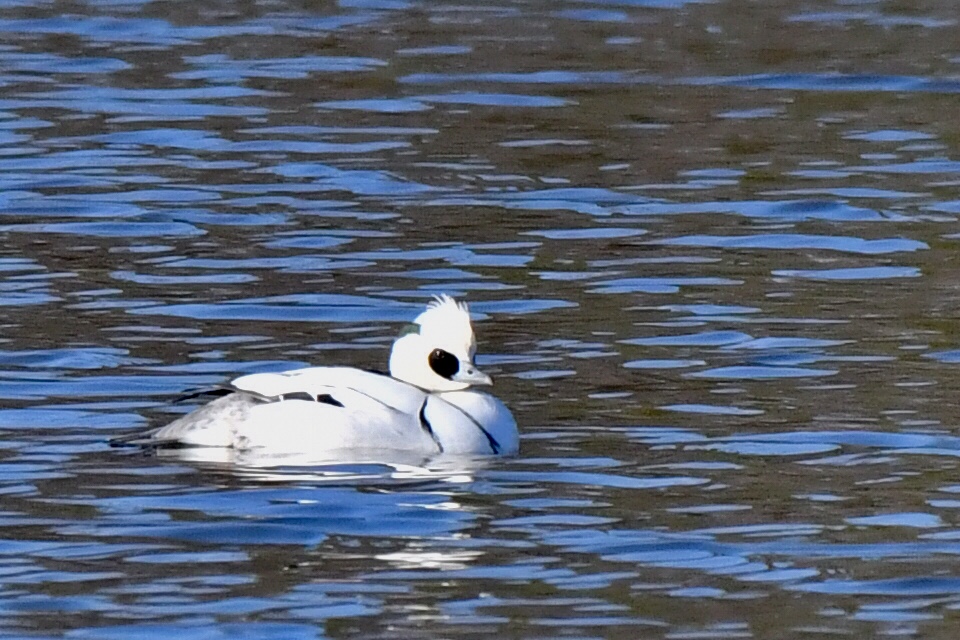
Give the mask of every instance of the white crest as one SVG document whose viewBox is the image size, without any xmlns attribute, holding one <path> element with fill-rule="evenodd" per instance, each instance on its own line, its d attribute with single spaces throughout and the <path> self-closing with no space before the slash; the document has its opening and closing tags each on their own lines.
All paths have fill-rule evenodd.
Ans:
<svg viewBox="0 0 960 640">
<path fill-rule="evenodd" d="M 447 295 L 439 295 L 430 302 L 426 310 L 419 314 L 414 321 L 416 331 L 406 332 L 395 342 L 391 354 L 389 367 L 392 376 L 431 391 L 451 391 L 465 389 L 474 384 L 490 384 L 489 377 L 475 369 L 474 358 L 476 351 L 476 342 L 467 305 L 459 302 Z M 431 364 L 431 357 L 438 349 L 456 358 L 456 373 L 445 375 Z"/>
<path fill-rule="evenodd" d="M 444 348 L 453 347 L 458 351 L 450 351 L 458 355 L 461 350 L 467 352 L 471 360 L 476 349 L 475 339 L 468 307 L 465 303 L 458 302 L 447 294 L 435 296 L 426 309 L 413 322 L 421 327 L 420 334 L 437 342 L 436 348 Z"/>
</svg>

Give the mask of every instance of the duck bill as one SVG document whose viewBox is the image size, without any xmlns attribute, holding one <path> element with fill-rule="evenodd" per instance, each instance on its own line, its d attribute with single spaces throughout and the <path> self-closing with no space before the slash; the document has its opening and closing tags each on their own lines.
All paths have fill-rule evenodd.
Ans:
<svg viewBox="0 0 960 640">
<path fill-rule="evenodd" d="M 471 385 L 492 385 L 492 379 L 486 374 L 473 367 L 467 367 L 462 369 L 457 373 L 453 375 L 450 379 L 456 382 Z"/>
</svg>

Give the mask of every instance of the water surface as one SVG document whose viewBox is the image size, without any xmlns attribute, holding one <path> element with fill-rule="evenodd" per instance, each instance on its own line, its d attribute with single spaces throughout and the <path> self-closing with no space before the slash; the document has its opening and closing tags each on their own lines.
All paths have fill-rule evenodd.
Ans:
<svg viewBox="0 0 960 640">
<path fill-rule="evenodd" d="M 0 601 L 0 636 L 94 638 L 536 637 L 705 638 L 951 637 L 960 597 L 960 438 L 957 434 L 960 334 L 957 330 L 960 155 L 954 124 L 960 53 L 950 48 L 958 22 L 949 4 L 641 0 L 461 4 L 384 0 L 325 3 L 23 2 L 0 6 Z M 178 394 L 244 373 L 323 363 L 382 368 L 398 329 L 440 291 L 467 299 L 477 317 L 481 363 L 522 426 L 522 455 L 510 460 L 374 462 L 268 467 L 110 450 L 108 438 L 169 420 L 187 407 L 170 403 Z"/>
</svg>

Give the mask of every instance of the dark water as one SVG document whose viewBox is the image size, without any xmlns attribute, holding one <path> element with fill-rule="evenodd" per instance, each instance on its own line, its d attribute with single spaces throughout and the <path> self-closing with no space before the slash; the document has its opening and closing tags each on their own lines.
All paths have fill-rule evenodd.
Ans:
<svg viewBox="0 0 960 640">
<path fill-rule="evenodd" d="M 337 637 L 816 638 L 893 636 L 953 639 L 960 602 L 960 330 L 960 136 L 957 131 L 960 61 L 955 7 L 948 2 L 668 0 L 452 3 L 387 0 L 328 2 L 12 2 L 0 8 L 0 637 L 252 639 Z M 467 298 L 480 318 L 481 358 L 523 428 L 522 455 L 486 464 L 253 469 L 110 450 L 109 437 L 170 419 L 176 394 L 242 373 L 314 363 L 382 367 L 397 329 L 439 291 Z"/>
</svg>

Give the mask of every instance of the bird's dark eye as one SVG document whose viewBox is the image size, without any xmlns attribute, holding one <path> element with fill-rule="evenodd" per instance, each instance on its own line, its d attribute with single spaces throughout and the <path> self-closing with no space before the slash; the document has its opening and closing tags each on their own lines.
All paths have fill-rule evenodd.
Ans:
<svg viewBox="0 0 960 640">
<path fill-rule="evenodd" d="M 436 349 L 429 354 L 428 361 L 431 369 L 440 376 L 444 378 L 449 379 L 459 371 L 459 361 L 457 357 L 447 351 L 440 349 Z"/>
</svg>

